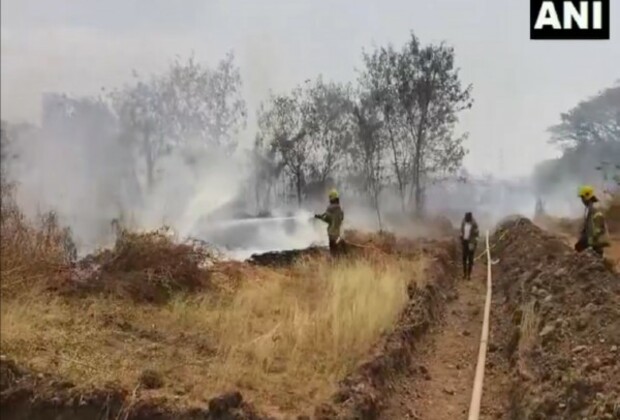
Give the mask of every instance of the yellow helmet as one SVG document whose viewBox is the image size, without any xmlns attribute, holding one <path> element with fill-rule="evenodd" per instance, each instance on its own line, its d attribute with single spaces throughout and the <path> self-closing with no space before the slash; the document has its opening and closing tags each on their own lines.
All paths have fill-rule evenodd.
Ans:
<svg viewBox="0 0 620 420">
<path fill-rule="evenodd" d="M 339 197 L 339 195 L 336 189 L 333 189 L 329 191 L 328 196 L 330 200 L 338 199 Z"/>
<path fill-rule="evenodd" d="M 588 200 L 591 199 L 594 195 L 594 189 L 592 186 L 588 185 L 584 185 L 579 188 L 578 197 Z"/>
</svg>

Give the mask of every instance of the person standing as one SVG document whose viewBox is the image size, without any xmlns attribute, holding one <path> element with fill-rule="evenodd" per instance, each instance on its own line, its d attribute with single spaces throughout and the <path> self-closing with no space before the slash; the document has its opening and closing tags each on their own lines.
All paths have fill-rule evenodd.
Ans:
<svg viewBox="0 0 620 420">
<path fill-rule="evenodd" d="M 323 214 L 316 214 L 314 217 L 327 223 L 327 232 L 328 236 L 330 253 L 333 255 L 337 255 L 341 246 L 341 238 L 340 236 L 342 223 L 344 219 L 344 213 L 340 204 L 338 192 L 333 188 L 328 194 L 329 204 L 326 210 Z"/>
<path fill-rule="evenodd" d="M 478 225 L 471 212 L 466 212 L 462 221 L 460 231 L 460 236 L 462 248 L 463 268 L 463 277 L 468 280 L 470 279 L 473 268 L 475 251 L 477 246 L 479 231 Z"/>
<path fill-rule="evenodd" d="M 610 246 L 607 228 L 603 213 L 600 208 L 598 203 L 599 201 L 595 194 L 593 186 L 585 185 L 579 188 L 578 195 L 585 207 L 584 219 L 579 239 L 575 245 L 575 251 L 580 252 L 586 249 L 591 248 L 597 255 L 603 256 L 604 248 Z"/>
</svg>

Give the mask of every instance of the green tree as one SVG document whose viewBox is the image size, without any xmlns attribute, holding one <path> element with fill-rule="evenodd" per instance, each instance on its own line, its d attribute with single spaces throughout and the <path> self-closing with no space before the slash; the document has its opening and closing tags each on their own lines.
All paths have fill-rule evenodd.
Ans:
<svg viewBox="0 0 620 420">
<path fill-rule="evenodd" d="M 466 152 L 463 146 L 466 135 L 458 136 L 454 134 L 459 112 L 472 107 L 471 85 L 463 87 L 455 61 L 454 49 L 444 43 L 422 46 L 413 32 L 408 41 L 399 51 L 390 46 L 377 49 L 371 53 L 364 54 L 365 67 L 360 80 L 362 88 L 379 109 L 384 132 L 388 140 L 386 146 L 390 149 L 392 170 L 400 195 L 404 211 L 406 195 L 415 203 L 416 213 L 423 214 L 425 193 L 428 185 L 439 178 L 454 174 L 460 168 Z"/>
<path fill-rule="evenodd" d="M 562 122 L 550 128 L 551 138 L 551 143 L 557 145 L 563 149 L 573 149 L 580 146 L 591 146 L 604 143 L 616 142 L 620 141 L 620 85 L 605 89 L 593 97 L 580 102 L 573 108 L 560 116 Z"/>
<path fill-rule="evenodd" d="M 463 87 L 459 75 L 459 70 L 455 65 L 454 49 L 444 43 L 422 47 L 415 35 L 411 34 L 409 42 L 404 46 L 397 64 L 399 102 L 404 114 L 411 141 L 412 163 L 412 190 L 417 214 L 422 214 L 424 209 L 425 188 L 433 176 L 454 173 L 461 165 L 466 152 L 463 146 L 464 136 L 454 136 L 454 130 L 460 111 L 471 108 L 473 101 L 471 97 L 472 86 Z"/>
</svg>

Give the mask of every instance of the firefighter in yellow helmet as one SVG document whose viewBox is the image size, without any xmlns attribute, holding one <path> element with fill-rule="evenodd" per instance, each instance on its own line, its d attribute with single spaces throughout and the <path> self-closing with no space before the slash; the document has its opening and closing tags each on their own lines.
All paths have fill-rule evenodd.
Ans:
<svg viewBox="0 0 620 420">
<path fill-rule="evenodd" d="M 339 194 L 334 188 L 328 194 L 329 204 L 326 210 L 323 214 L 316 214 L 315 218 L 322 220 L 328 224 L 327 231 L 329 242 L 329 248 L 332 255 L 336 255 L 339 249 L 342 245 L 340 236 L 342 223 L 344 219 L 344 213 L 340 205 Z"/>
<path fill-rule="evenodd" d="M 585 185 L 579 188 L 578 196 L 580 197 L 585 207 L 584 220 L 580 238 L 575 245 L 575 251 L 580 252 L 586 249 L 590 248 L 599 255 L 603 255 L 604 248 L 610 246 L 608 235 L 607 228 L 603 213 L 600 208 L 598 199 L 595 194 L 593 186 Z"/>
</svg>

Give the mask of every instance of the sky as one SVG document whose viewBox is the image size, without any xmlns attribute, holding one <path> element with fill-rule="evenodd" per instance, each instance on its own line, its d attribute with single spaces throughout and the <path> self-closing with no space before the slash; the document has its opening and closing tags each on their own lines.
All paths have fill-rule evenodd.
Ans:
<svg viewBox="0 0 620 420">
<path fill-rule="evenodd" d="M 530 41 L 529 36 L 529 2 L 525 0 L 259 0 L 1 0 L 1 119 L 37 122 L 40 116 L 40 94 L 47 91 L 58 91 L 76 95 L 97 94 L 103 88 L 116 88 L 131 79 L 132 69 L 145 76 L 162 71 L 175 56 L 186 57 L 193 53 L 198 60 L 213 65 L 232 50 L 241 69 L 250 116 L 248 128 L 243 135 L 246 145 L 253 136 L 256 109 L 271 91 L 282 92 L 319 75 L 337 81 L 353 81 L 361 64 L 361 49 L 388 44 L 403 45 L 412 29 L 423 43 L 445 41 L 454 46 L 463 82 L 473 84 L 474 108 L 461 116 L 458 132 L 470 132 L 465 168 L 476 174 L 491 173 L 502 178 L 527 175 L 536 162 L 557 155 L 557 150 L 548 145 L 547 127 L 558 122 L 560 113 L 620 80 L 620 8 L 612 4 L 610 41 Z"/>
</svg>

